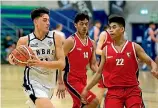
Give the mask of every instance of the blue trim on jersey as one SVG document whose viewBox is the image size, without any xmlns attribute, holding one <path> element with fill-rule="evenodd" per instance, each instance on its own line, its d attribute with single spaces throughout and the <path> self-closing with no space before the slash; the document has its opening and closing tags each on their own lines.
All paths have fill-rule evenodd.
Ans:
<svg viewBox="0 0 158 108">
<path fill-rule="evenodd" d="M 66 65 L 64 70 L 65 70 L 64 76 L 64 80 L 65 84 L 70 91 L 77 97 L 80 99 L 82 98 L 80 96 L 76 91 L 68 82 L 68 78 L 69 68 L 69 64 L 67 56 L 65 59 L 66 61 Z"/>
</svg>

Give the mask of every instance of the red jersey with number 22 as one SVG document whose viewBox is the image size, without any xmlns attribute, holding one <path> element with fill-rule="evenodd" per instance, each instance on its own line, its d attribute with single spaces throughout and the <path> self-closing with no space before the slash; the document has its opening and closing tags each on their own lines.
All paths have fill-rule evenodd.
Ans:
<svg viewBox="0 0 158 108">
<path fill-rule="evenodd" d="M 107 88 L 114 87 L 129 87 L 134 86 L 139 84 L 137 78 L 138 67 L 136 55 L 135 50 L 134 43 L 127 40 L 123 47 L 121 51 L 119 53 L 116 49 L 113 44 L 113 43 L 105 47 L 106 53 L 106 61 L 104 65 L 103 73 L 103 80 L 104 84 Z"/>
</svg>

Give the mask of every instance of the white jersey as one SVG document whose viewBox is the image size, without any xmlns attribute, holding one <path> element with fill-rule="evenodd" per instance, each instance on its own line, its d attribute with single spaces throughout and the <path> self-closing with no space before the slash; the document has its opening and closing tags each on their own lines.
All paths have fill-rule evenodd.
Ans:
<svg viewBox="0 0 158 108">
<path fill-rule="evenodd" d="M 32 33 L 28 35 L 29 42 L 28 44 L 30 48 L 31 46 L 31 48 L 37 57 L 41 60 L 49 61 L 53 61 L 56 60 L 55 53 L 55 47 L 54 32 L 50 31 L 49 32 L 48 34 L 47 34 L 43 40 L 41 40 L 37 39 L 37 38 L 34 33 Z M 40 84 L 48 88 L 54 88 L 56 83 L 56 69 L 48 69 L 41 67 L 37 67 L 33 66 L 31 67 L 26 67 L 24 73 L 25 77 L 24 75 L 24 85 L 30 85 L 31 80 L 39 82 Z"/>
</svg>

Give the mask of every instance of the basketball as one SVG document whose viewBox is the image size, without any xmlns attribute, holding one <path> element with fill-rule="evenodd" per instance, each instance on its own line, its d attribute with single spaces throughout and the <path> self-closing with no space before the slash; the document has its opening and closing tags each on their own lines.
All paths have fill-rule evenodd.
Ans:
<svg viewBox="0 0 158 108">
<path fill-rule="evenodd" d="M 21 45 L 19 46 L 15 49 L 13 50 L 11 54 L 12 54 L 15 60 L 17 65 L 24 66 L 26 66 L 27 60 L 31 59 L 31 55 L 35 55 L 30 47 L 26 45 Z"/>
</svg>

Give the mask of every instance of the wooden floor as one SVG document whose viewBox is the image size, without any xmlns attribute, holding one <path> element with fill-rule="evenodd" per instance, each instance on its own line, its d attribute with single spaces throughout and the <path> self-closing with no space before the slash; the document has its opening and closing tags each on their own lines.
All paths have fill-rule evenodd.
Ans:
<svg viewBox="0 0 158 108">
<path fill-rule="evenodd" d="M 28 98 L 26 98 L 21 85 L 22 85 L 23 73 L 23 69 L 15 66 L 5 65 L 1 65 L 1 107 L 4 108 L 28 108 L 28 107 L 25 103 L 27 99 Z M 146 108 L 158 108 L 158 80 L 153 77 L 150 73 L 151 72 L 140 72 L 139 80 L 140 82 L 140 86 L 142 89 L 143 93 L 143 97 Z M 66 97 L 66 98 L 62 100 L 54 96 L 52 99 L 53 104 L 57 107 L 55 108 L 72 108 L 72 101 L 70 96 L 67 92 Z M 92 91 L 94 91 L 94 93 L 97 93 L 97 87 L 94 87 Z M 89 71 L 88 76 L 89 80 L 90 79 L 92 75 Z"/>
</svg>

